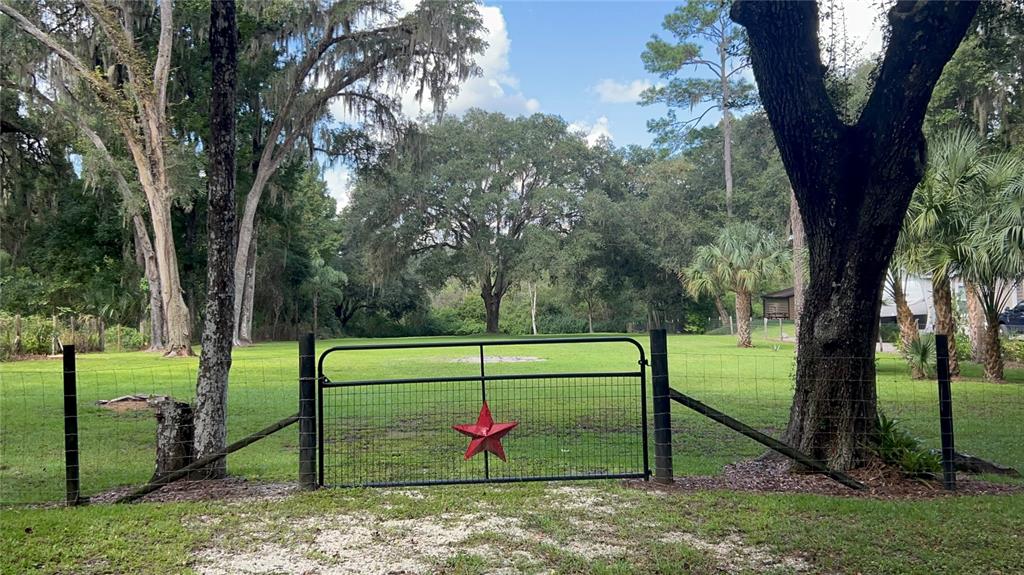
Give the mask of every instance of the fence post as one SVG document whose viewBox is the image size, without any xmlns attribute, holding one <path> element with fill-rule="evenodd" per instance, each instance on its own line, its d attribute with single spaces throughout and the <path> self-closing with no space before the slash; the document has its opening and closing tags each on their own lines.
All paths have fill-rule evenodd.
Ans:
<svg viewBox="0 0 1024 575">
<path fill-rule="evenodd" d="M 947 335 L 936 334 L 935 337 L 939 408 L 942 463 L 944 489 L 951 490 L 956 490 L 956 476 L 953 421 L 950 376 L 949 371 L 949 352 Z"/>
<path fill-rule="evenodd" d="M 307 333 L 300 337 L 299 342 L 299 483 L 301 489 L 308 490 L 317 489 L 317 474 L 316 459 L 317 443 L 315 407 L 316 387 L 315 344 L 313 333 Z"/>
<path fill-rule="evenodd" d="M 77 505 L 82 502 L 80 495 L 80 475 L 77 404 L 76 357 L 74 345 L 64 345 L 63 352 L 64 435 L 66 490 L 66 505 Z"/>
<path fill-rule="evenodd" d="M 671 423 L 671 408 L 669 392 L 669 386 L 666 333 L 665 329 L 656 329 L 649 332 L 651 355 L 651 363 L 654 429 L 655 459 L 655 467 L 654 480 L 659 483 L 669 483 L 673 482 Z"/>
</svg>

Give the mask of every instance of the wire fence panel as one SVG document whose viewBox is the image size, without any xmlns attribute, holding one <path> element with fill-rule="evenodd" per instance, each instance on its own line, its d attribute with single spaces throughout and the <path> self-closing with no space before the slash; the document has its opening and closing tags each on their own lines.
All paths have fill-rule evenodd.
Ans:
<svg viewBox="0 0 1024 575">
<path fill-rule="evenodd" d="M 670 357 L 673 387 L 777 439 L 782 439 L 790 418 L 794 399 L 796 363 L 792 352 L 781 351 L 773 354 L 741 355 L 678 353 Z M 991 383 L 980 380 L 980 374 L 970 371 L 976 366 L 965 366 L 967 379 L 953 380 L 952 397 L 956 450 L 1024 471 L 1024 385 L 1017 383 Z M 934 371 L 922 379 L 912 379 L 906 360 L 898 357 L 881 354 L 873 358 L 862 358 L 859 362 L 874 364 L 878 413 L 897 422 L 897 426 L 918 440 L 925 449 L 939 450 L 941 446 L 938 391 Z M 722 466 L 762 454 L 764 447 L 690 410 L 673 409 L 673 453 L 677 475 L 700 475 L 719 472 Z M 850 377 L 835 375 L 838 380 L 824 383 L 849 382 Z M 875 438 L 861 436 L 858 441 L 870 445 Z"/>
<path fill-rule="evenodd" d="M 193 360 L 168 360 L 166 366 L 143 368 L 77 369 L 77 397 L 81 487 L 81 496 L 90 497 L 121 487 L 144 484 L 154 476 L 157 438 L 157 407 L 163 398 L 194 404 L 197 362 Z M 37 371 L 0 371 L 0 504 L 46 503 L 65 499 L 62 371 L 59 361 L 41 361 Z M 233 362 L 229 383 L 228 402 L 228 442 L 239 439 L 266 426 L 270 422 L 296 413 L 298 402 L 295 369 L 270 362 L 248 360 Z M 228 457 L 228 472 L 254 481 L 293 481 L 298 440 L 292 434 L 284 433 L 270 437 Z"/>
<path fill-rule="evenodd" d="M 320 395 L 321 446 L 320 450 L 321 484 L 332 486 L 491 482 L 570 478 L 647 477 L 645 374 L 636 367 L 631 371 L 595 373 L 545 373 L 489 374 L 488 359 L 512 359 L 495 355 L 502 342 L 486 342 L 475 365 L 435 377 L 405 377 L 398 365 L 388 372 L 389 379 L 337 382 L 321 376 Z M 452 426 L 478 423 L 485 401 L 495 424 L 516 423 L 500 440 L 504 461 L 495 453 L 467 453 L 472 438 L 459 433 Z M 550 341 L 567 345 L 601 342 L 599 337 L 581 341 Z M 323 357 L 334 351 L 353 353 L 356 349 L 327 350 Z"/>
</svg>

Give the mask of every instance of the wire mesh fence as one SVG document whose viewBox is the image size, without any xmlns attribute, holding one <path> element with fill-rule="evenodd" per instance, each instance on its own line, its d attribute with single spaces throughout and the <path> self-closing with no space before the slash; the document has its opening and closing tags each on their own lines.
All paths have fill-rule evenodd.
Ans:
<svg viewBox="0 0 1024 575">
<path fill-rule="evenodd" d="M 324 460 L 327 484 L 419 481 L 425 478 L 473 479 L 485 476 L 481 457 L 463 460 L 469 440 L 450 426 L 475 422 L 482 404 L 478 359 L 474 349 L 358 352 L 327 360 L 327 372 L 339 382 L 404 376 L 469 377 L 470 381 L 324 389 Z M 487 397 L 495 422 L 519 421 L 519 425 L 501 440 L 509 461 L 490 455 L 488 474 L 496 478 L 588 474 L 617 475 L 643 469 L 636 446 L 643 441 L 637 379 L 612 376 L 582 376 L 569 372 L 636 369 L 636 349 L 604 343 L 578 347 L 530 344 L 486 358 Z M 157 437 L 156 401 L 162 397 L 194 402 L 197 360 L 164 360 L 145 354 L 95 354 L 77 370 L 81 493 L 91 497 L 148 481 L 155 472 Z M 57 503 L 64 499 L 63 385 L 60 359 L 0 364 L 0 504 Z M 756 350 L 731 350 L 731 338 L 669 337 L 670 386 L 774 437 L 782 438 L 794 398 L 795 358 L 791 348 L 760 345 Z M 956 450 L 1024 471 L 1024 384 L 1017 369 L 1008 369 L 1009 383 L 985 383 L 979 366 L 962 363 L 963 378 L 951 382 Z M 235 359 L 228 396 L 228 441 L 241 438 L 298 411 L 297 357 L 291 345 L 260 358 Z M 928 449 L 940 448 L 939 404 L 935 374 L 913 380 L 905 359 L 884 353 L 868 360 L 875 368 L 878 410 Z M 673 451 L 676 476 L 718 474 L 726 464 L 761 455 L 765 447 L 696 413 L 673 404 Z M 299 431 L 291 427 L 227 457 L 229 473 L 255 481 L 296 482 Z M 514 374 L 544 375 L 535 379 L 515 379 Z"/>
<path fill-rule="evenodd" d="M 782 351 L 774 354 L 674 354 L 670 358 L 673 387 L 777 439 L 783 439 L 794 402 L 796 363 L 792 352 Z M 951 385 L 956 451 L 1024 471 L 1024 386 L 1019 383 L 994 384 L 973 377 L 954 380 Z M 934 370 L 919 380 L 911 378 L 907 360 L 893 355 L 881 354 L 873 358 L 845 359 L 847 365 L 870 364 L 874 367 L 877 413 L 894 422 L 896 431 L 917 440 L 922 450 L 937 453 L 941 446 L 938 391 Z M 764 453 L 764 447 L 696 413 L 683 409 L 673 409 L 673 451 L 676 475 L 699 475 L 719 472 L 724 465 Z M 824 426 L 845 425 L 845 419 L 866 410 L 849 409 L 818 417 Z M 828 388 L 827 383 L 849 384 L 853 376 L 836 372 L 822 377 L 817 388 Z M 833 403 L 849 404 L 857 399 L 836 396 L 822 398 L 822 405 Z M 854 438 L 861 445 L 874 445 L 878 438 L 862 436 Z M 871 426 L 853 426 L 857 429 L 875 429 Z"/>
<path fill-rule="evenodd" d="M 155 474 L 157 433 L 157 405 L 163 397 L 187 403 L 194 402 L 197 362 L 193 360 L 167 360 L 166 366 L 144 367 L 89 367 L 77 369 L 77 394 L 81 496 L 92 497 L 118 487 L 143 484 Z M 60 359 L 28 362 L 0 371 L 0 504 L 44 503 L 65 499 L 63 383 Z M 298 400 L 295 368 L 271 361 L 247 360 L 233 362 L 228 399 L 228 442 L 233 441 L 297 411 Z M 228 458 L 229 472 L 251 479 L 275 481 L 293 481 L 297 440 L 294 433 L 272 436 Z M 33 369 L 19 369 L 27 364 Z"/>
</svg>

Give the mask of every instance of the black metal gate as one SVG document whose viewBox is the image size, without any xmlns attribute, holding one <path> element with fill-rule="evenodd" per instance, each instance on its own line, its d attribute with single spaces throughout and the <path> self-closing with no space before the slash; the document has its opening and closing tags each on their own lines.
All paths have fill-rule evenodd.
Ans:
<svg viewBox="0 0 1024 575">
<path fill-rule="evenodd" d="M 647 435 L 646 360 L 644 349 L 636 340 L 626 337 L 583 337 L 542 339 L 354 345 L 335 346 L 322 352 L 317 364 L 318 481 L 321 486 L 387 486 L 526 481 L 566 479 L 649 478 L 650 472 Z M 619 371 L 545 372 L 543 358 L 487 354 L 490 349 L 520 349 L 531 346 L 599 346 L 599 352 L 616 350 L 611 344 L 631 344 L 636 348 L 632 367 Z M 337 375 L 372 357 L 382 365 L 363 365 L 362 369 L 389 377 L 344 381 Z M 452 349 L 472 350 L 472 357 L 452 357 Z M 340 354 L 341 363 L 325 361 L 333 354 Z M 487 405 L 493 421 L 482 413 Z"/>
</svg>

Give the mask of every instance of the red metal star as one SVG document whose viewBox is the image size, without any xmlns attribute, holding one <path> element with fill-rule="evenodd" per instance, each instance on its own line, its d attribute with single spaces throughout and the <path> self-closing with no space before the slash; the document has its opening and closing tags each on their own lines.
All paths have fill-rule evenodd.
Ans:
<svg viewBox="0 0 1024 575">
<path fill-rule="evenodd" d="M 500 441 L 501 438 L 518 425 L 517 421 L 505 423 L 494 423 L 486 401 L 484 401 L 477 420 L 475 424 L 464 424 L 454 425 L 452 428 L 462 434 L 472 438 L 463 459 L 468 460 L 480 452 L 487 451 L 493 453 L 503 461 L 506 461 L 506 456 Z"/>
</svg>

